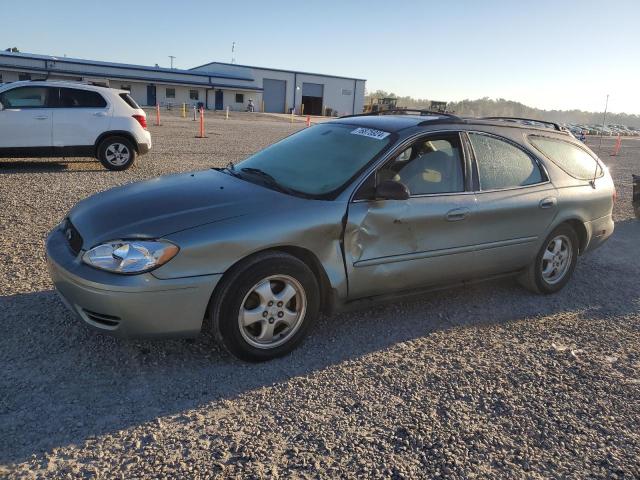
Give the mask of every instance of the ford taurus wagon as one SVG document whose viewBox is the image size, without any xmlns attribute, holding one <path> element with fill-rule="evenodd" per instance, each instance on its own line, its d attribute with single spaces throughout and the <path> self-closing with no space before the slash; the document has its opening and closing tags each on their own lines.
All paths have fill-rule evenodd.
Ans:
<svg viewBox="0 0 640 480">
<path fill-rule="evenodd" d="M 320 314 L 363 303 L 499 276 L 512 275 L 530 290 L 544 294 L 556 293 L 568 283 L 579 256 L 601 245 L 613 232 L 612 210 L 615 194 L 612 178 L 594 153 L 556 124 L 507 118 L 469 119 L 423 111 L 392 112 L 345 117 L 302 130 L 232 166 L 169 176 L 115 188 L 79 202 L 47 238 L 47 259 L 52 279 L 63 300 L 83 321 L 98 330 L 124 336 L 193 336 L 208 328 L 233 355 L 254 362 L 285 355 L 300 343 Z"/>
</svg>

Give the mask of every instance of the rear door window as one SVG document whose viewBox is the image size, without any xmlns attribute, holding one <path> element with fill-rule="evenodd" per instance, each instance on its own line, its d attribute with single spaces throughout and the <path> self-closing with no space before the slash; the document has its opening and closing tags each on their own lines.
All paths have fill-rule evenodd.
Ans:
<svg viewBox="0 0 640 480">
<path fill-rule="evenodd" d="M 103 97 L 98 92 L 87 90 L 68 88 L 60 88 L 59 99 L 59 108 L 105 108 L 108 104 Z"/>
<path fill-rule="evenodd" d="M 594 157 L 582 148 L 571 143 L 562 140 L 540 136 L 529 136 L 529 142 L 546 157 L 571 176 L 578 179 L 585 180 L 591 180 L 594 176 L 598 177 L 603 175 L 602 168 Z"/>
<path fill-rule="evenodd" d="M 47 108 L 50 89 L 45 87 L 32 86 L 34 87 L 21 87 L 2 92 L 0 95 L 0 101 L 6 109 L 42 108 Z"/>
<path fill-rule="evenodd" d="M 537 163 L 527 152 L 506 141 L 489 135 L 477 133 L 469 133 L 469 137 L 477 162 L 480 186 L 481 191 L 512 188 L 537 184 L 547 180 Z"/>
</svg>

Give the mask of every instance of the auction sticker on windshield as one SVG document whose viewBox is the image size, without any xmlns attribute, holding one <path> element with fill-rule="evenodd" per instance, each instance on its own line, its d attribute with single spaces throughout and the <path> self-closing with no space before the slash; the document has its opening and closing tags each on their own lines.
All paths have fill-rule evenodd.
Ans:
<svg viewBox="0 0 640 480">
<path fill-rule="evenodd" d="M 350 132 L 350 133 L 355 135 L 359 135 L 380 140 L 385 138 L 391 134 L 384 131 L 368 128 L 360 127 Z"/>
</svg>

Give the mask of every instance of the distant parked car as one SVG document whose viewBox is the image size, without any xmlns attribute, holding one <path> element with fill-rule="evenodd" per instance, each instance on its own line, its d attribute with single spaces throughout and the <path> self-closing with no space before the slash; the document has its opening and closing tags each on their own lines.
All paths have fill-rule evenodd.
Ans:
<svg viewBox="0 0 640 480">
<path fill-rule="evenodd" d="M 611 176 L 595 154 L 556 124 L 538 122 L 526 127 L 514 119 L 465 119 L 443 114 L 380 114 L 345 117 L 305 129 L 227 168 L 173 175 L 119 187 L 79 202 L 47 239 L 47 259 L 53 282 L 70 309 L 89 325 L 101 331 L 124 336 L 195 336 L 206 326 L 233 355 L 256 362 L 287 354 L 302 340 L 320 313 L 378 299 L 496 276 L 515 275 L 531 291 L 548 294 L 561 290 L 569 281 L 579 256 L 601 245 L 613 232 L 612 210 L 615 192 Z"/>
<path fill-rule="evenodd" d="M 73 82 L 35 81 L 21 81 L 0 86 L 0 157 L 69 157 L 88 156 L 97 158 L 108 170 L 125 170 L 133 164 L 137 155 L 148 153 L 152 145 L 150 134 L 147 129 L 146 115 L 126 91 Z"/>
</svg>

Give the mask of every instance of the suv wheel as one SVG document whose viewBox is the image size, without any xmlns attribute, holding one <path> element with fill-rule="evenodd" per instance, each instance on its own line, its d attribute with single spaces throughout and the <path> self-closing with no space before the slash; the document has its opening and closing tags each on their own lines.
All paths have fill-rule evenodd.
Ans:
<svg viewBox="0 0 640 480">
<path fill-rule="evenodd" d="M 110 170 L 119 171 L 128 169 L 134 162 L 137 154 L 134 146 L 131 141 L 124 137 L 119 137 L 116 136 L 107 138 L 100 143 L 97 153 L 98 158 L 104 167 Z"/>
<path fill-rule="evenodd" d="M 247 361 L 263 361 L 282 356 L 290 352 L 301 342 L 319 314 L 319 290 L 318 283 L 312 271 L 301 261 L 289 255 L 277 252 L 273 252 L 256 256 L 230 274 L 213 300 L 210 312 L 212 316 L 214 333 L 219 342 L 234 356 Z"/>
<path fill-rule="evenodd" d="M 526 288 L 537 293 L 549 294 L 560 291 L 570 280 L 576 265 L 579 246 L 578 239 L 574 229 L 567 225 L 559 225 L 547 238 L 533 263 L 527 269 L 518 280 Z"/>
</svg>

